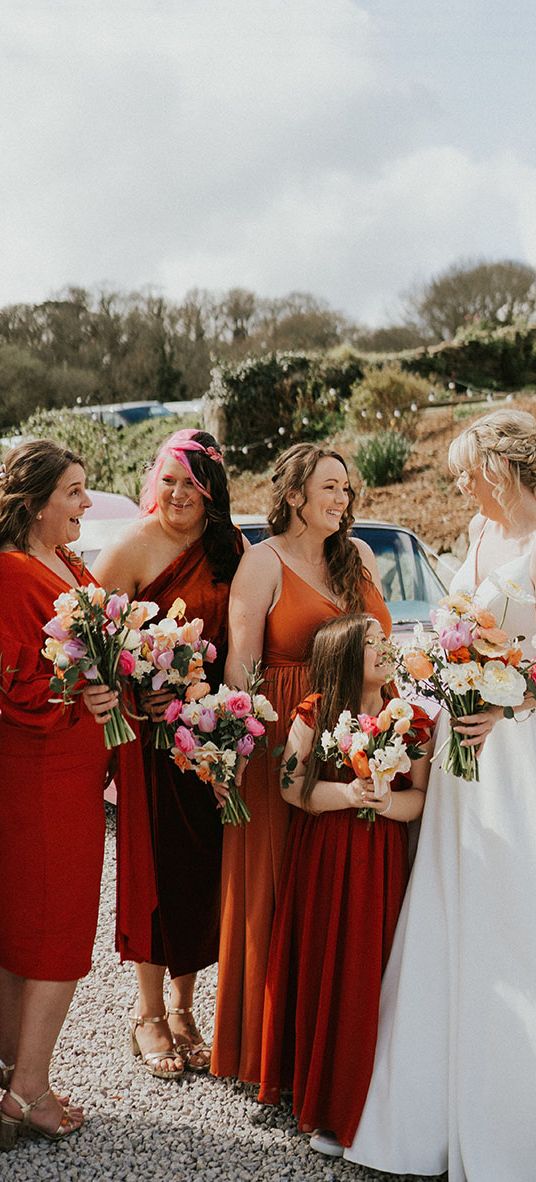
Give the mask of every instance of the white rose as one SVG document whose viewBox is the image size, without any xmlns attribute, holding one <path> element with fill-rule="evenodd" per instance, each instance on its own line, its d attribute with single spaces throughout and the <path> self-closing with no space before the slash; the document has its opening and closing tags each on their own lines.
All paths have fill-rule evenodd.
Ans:
<svg viewBox="0 0 536 1182">
<path fill-rule="evenodd" d="M 525 678 L 512 666 L 505 666 L 501 661 L 487 661 L 476 687 L 485 702 L 496 705 L 514 707 L 522 704 L 526 690 Z"/>
</svg>

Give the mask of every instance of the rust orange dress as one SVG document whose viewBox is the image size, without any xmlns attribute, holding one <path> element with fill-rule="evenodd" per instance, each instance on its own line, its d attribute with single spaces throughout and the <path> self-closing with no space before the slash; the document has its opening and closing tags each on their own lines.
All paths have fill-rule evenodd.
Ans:
<svg viewBox="0 0 536 1182">
<path fill-rule="evenodd" d="M 269 724 L 268 748 L 254 756 L 243 781 L 243 795 L 253 819 L 245 826 L 225 826 L 222 871 L 222 908 L 216 1017 L 211 1070 L 218 1076 L 236 1076 L 245 1082 L 260 1083 L 261 1043 L 265 981 L 276 896 L 292 809 L 281 797 L 279 782 L 279 759 L 273 756 L 274 748 L 285 744 L 292 711 L 308 692 L 306 659 L 312 636 L 322 623 L 343 613 L 337 605 L 303 580 L 282 561 L 282 583 L 280 597 L 266 619 L 262 661 L 265 673 L 263 690 L 279 715 L 277 723 Z M 378 619 L 387 635 L 391 632 L 391 615 L 373 582 L 364 581 L 365 610 Z"/>
<path fill-rule="evenodd" d="M 368 1091 L 375 1055 L 382 974 L 389 955 L 409 873 L 407 824 L 378 816 L 373 824 L 357 817 L 355 807 L 316 814 L 292 807 L 292 816 L 277 899 L 265 988 L 260 1100 L 265 1103 L 279 1103 L 281 1090 L 291 1090 L 299 1128 L 308 1133 L 316 1128 L 331 1130 L 342 1145 L 351 1145 Z M 420 744 L 430 739 L 430 718 L 415 705 L 412 727 Z M 301 720 L 314 730 L 317 695 L 311 695 L 297 708 Z M 391 785 L 395 792 L 411 788 L 411 776 L 398 774 Z M 353 779 L 353 769 L 335 772 L 336 778 Z M 326 768 L 321 778 L 335 778 Z"/>
<path fill-rule="evenodd" d="M 69 708 L 49 703 L 52 666 L 40 653 L 45 639 L 42 627 L 54 614 L 53 601 L 71 587 L 36 558 L 17 551 L 0 553 L 0 710 L 0 882 L 3 886 L 0 925 L 0 966 L 18 976 L 52 981 L 75 980 L 89 972 L 97 922 L 105 827 L 103 791 L 110 755 L 105 746 L 102 726 L 97 725 L 79 697 Z M 67 559 L 60 554 L 82 586 L 92 580 L 75 558 Z"/>
</svg>

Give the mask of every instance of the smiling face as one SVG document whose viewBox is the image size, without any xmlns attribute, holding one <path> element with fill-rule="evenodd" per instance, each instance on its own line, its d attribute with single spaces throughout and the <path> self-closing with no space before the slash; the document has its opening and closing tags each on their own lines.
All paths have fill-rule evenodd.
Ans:
<svg viewBox="0 0 536 1182">
<path fill-rule="evenodd" d="M 31 531 L 36 540 L 52 549 L 58 546 L 69 545 L 76 541 L 80 534 L 80 519 L 86 509 L 91 508 L 92 502 L 87 493 L 85 484 L 86 478 L 84 469 L 78 463 L 72 463 L 64 471 L 51 495 L 35 520 Z"/>
<path fill-rule="evenodd" d="M 165 460 L 160 473 L 156 493 L 159 520 L 164 529 L 190 534 L 191 540 L 202 533 L 206 522 L 205 499 L 200 491 L 195 486 L 188 472 L 178 460 L 170 456 Z"/>
<path fill-rule="evenodd" d="M 300 508 L 302 517 L 309 529 L 314 530 L 325 537 L 338 531 L 343 514 L 349 505 L 349 483 L 348 476 L 343 464 L 333 457 L 327 456 L 319 459 L 314 471 L 305 483 L 306 502 L 299 492 L 289 493 L 288 502 L 293 509 Z"/>
<path fill-rule="evenodd" d="M 365 692 L 370 692 L 382 686 L 389 677 L 392 672 L 385 657 L 384 648 L 386 638 L 379 623 L 375 621 L 371 621 L 368 626 L 364 649 L 363 685 Z"/>
</svg>

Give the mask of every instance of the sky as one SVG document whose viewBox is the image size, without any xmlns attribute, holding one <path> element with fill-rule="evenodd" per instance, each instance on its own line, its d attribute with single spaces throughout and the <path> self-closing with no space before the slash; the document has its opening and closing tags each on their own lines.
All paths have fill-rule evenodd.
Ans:
<svg viewBox="0 0 536 1182">
<path fill-rule="evenodd" d="M 243 0 L 16 0 L 0 0 L 0 305 L 40 301 L 70 285 L 128 291 L 153 287 L 177 302 L 193 287 L 222 291 L 239 285 L 268 298 L 307 290 L 363 325 L 382 325 L 400 318 L 400 295 L 459 260 L 513 258 L 536 265 L 536 6 L 533 0 Z"/>
</svg>

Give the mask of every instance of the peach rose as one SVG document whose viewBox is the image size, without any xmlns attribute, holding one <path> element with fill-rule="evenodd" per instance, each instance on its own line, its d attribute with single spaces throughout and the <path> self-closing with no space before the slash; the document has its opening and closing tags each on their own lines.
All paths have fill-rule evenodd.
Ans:
<svg viewBox="0 0 536 1182">
<path fill-rule="evenodd" d="M 393 730 L 399 735 L 403 735 L 408 732 L 411 728 L 411 720 L 404 718 L 400 718 L 395 722 Z"/>
<path fill-rule="evenodd" d="M 210 685 L 205 681 L 191 684 L 187 688 L 184 696 L 186 702 L 198 701 L 210 693 Z"/>
<path fill-rule="evenodd" d="M 417 680 L 424 680 L 429 678 L 433 673 L 433 666 L 426 653 L 421 650 L 413 650 L 404 654 L 404 664 L 409 675 Z"/>
<path fill-rule="evenodd" d="M 382 710 L 377 717 L 377 722 L 378 728 L 380 732 L 385 732 L 389 727 L 391 723 L 391 716 L 388 710 Z"/>
</svg>

